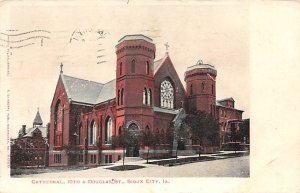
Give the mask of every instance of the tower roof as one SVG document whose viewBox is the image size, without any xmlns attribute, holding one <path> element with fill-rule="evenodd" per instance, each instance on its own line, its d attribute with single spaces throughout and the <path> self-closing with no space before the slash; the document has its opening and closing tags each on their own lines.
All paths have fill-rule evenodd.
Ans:
<svg viewBox="0 0 300 193">
<path fill-rule="evenodd" d="M 43 122 L 40 115 L 39 110 L 39 108 L 37 112 L 37 113 L 33 122 L 33 125 L 42 125 L 43 123 Z"/>
<path fill-rule="evenodd" d="M 150 38 L 144 35 L 140 34 L 134 34 L 130 35 L 126 35 L 118 41 L 118 45 L 119 44 L 124 41 L 129 40 L 144 40 L 150 43 L 153 43 L 153 40 Z"/>
<path fill-rule="evenodd" d="M 188 67 L 187 70 L 187 71 L 195 69 L 211 69 L 216 70 L 214 66 L 209 64 L 205 64 L 201 61 L 203 60 L 198 60 L 198 62 L 194 65 Z"/>
<path fill-rule="evenodd" d="M 214 74 L 212 75 L 217 75 L 217 71 L 213 65 L 207 64 L 205 64 L 201 61 L 203 60 L 198 60 L 198 61 L 195 65 L 189 66 L 186 70 L 185 75 L 189 74 L 187 73 L 193 70 L 202 70 L 206 72 L 207 73 Z"/>
</svg>

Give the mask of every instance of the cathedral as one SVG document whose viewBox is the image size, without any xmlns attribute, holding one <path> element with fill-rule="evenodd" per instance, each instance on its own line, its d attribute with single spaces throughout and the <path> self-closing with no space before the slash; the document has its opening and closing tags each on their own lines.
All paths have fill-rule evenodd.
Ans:
<svg viewBox="0 0 300 193">
<path fill-rule="evenodd" d="M 220 125 L 220 136 L 231 126 L 238 126 L 242 121 L 242 110 L 235 109 L 233 97 L 216 101 L 216 81 L 217 71 L 214 66 L 199 61 L 195 64 L 187 68 L 184 77 L 185 83 L 184 87 L 167 52 L 162 59 L 155 60 L 156 47 L 151 38 L 140 34 L 135 35 L 126 35 L 117 42 L 115 51 L 117 56 L 116 67 L 116 78 L 106 83 L 99 83 L 70 76 L 63 74 L 62 65 L 51 106 L 49 148 L 49 166 L 81 165 L 96 165 L 115 162 L 121 159 L 123 155 L 123 148 L 114 145 L 113 137 L 119 135 L 125 130 L 135 133 L 145 130 L 158 133 L 162 136 L 167 136 L 169 124 L 180 121 L 183 116 L 195 110 L 207 112 L 217 119 Z M 135 157 L 142 157 L 144 149 L 137 145 L 131 148 L 126 148 L 126 156 Z M 170 153 L 175 144 L 162 144 L 159 149 L 161 154 Z M 225 139 L 221 137 L 221 144 Z"/>
</svg>

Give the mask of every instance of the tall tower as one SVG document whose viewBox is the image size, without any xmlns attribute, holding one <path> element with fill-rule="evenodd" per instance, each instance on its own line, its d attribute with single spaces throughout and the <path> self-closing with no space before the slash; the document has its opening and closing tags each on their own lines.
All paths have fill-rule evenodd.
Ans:
<svg viewBox="0 0 300 193">
<path fill-rule="evenodd" d="M 117 118 L 116 127 L 120 129 L 122 128 L 129 128 L 132 123 L 140 129 L 144 129 L 146 127 L 153 128 L 153 124 L 154 120 L 153 116 L 153 107 L 154 77 L 153 66 L 155 55 L 155 51 L 156 49 L 151 38 L 138 34 L 134 35 L 127 35 L 120 39 L 116 47 L 117 60 L 116 67 L 116 104 Z"/>
<path fill-rule="evenodd" d="M 188 112 L 191 112 L 195 110 L 199 111 L 203 111 L 208 113 L 216 117 L 216 80 L 217 72 L 213 65 L 208 64 L 204 64 L 200 59 L 195 65 L 188 67 L 185 73 L 186 89 L 186 93 L 188 100 Z"/>
</svg>

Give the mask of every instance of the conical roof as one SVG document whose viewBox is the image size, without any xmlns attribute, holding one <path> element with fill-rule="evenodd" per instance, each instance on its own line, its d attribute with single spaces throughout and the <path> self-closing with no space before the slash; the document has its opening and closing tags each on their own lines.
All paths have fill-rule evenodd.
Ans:
<svg viewBox="0 0 300 193">
<path fill-rule="evenodd" d="M 38 110 L 34 120 L 33 123 L 33 125 L 42 125 L 43 123 L 43 122 L 40 115 L 39 110 Z"/>
</svg>

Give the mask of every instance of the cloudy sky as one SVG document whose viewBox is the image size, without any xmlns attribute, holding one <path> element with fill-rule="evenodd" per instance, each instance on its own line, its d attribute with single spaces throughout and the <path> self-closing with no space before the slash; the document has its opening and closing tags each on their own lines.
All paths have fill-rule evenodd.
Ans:
<svg viewBox="0 0 300 193">
<path fill-rule="evenodd" d="M 249 7 L 243 4 L 222 4 L 215 5 L 211 4 L 191 5 L 180 6 L 176 5 L 137 5 L 124 3 L 124 4 L 89 6 L 37 6 L 14 6 L 6 17 L 7 25 L 1 28 L 0 43 L 2 75 L 10 74 L 6 84 L 9 89 L 10 121 L 10 129 L 12 138 L 16 136 L 21 125 L 25 124 L 30 127 L 35 116 L 38 106 L 45 125 L 50 120 L 50 106 L 59 75 L 60 63 L 64 64 L 64 74 L 103 83 L 115 78 L 115 67 L 116 61 L 115 46 L 120 38 L 127 34 L 143 34 L 151 37 L 156 45 L 156 59 L 163 57 L 165 53 L 165 42 L 169 44 L 169 55 L 184 85 L 184 72 L 187 67 L 194 64 L 200 59 L 215 66 L 218 72 L 217 81 L 217 99 L 232 97 L 236 100 L 236 108 L 244 110 L 244 119 L 249 117 L 250 94 L 249 89 L 250 78 L 249 67 Z"/>
</svg>

